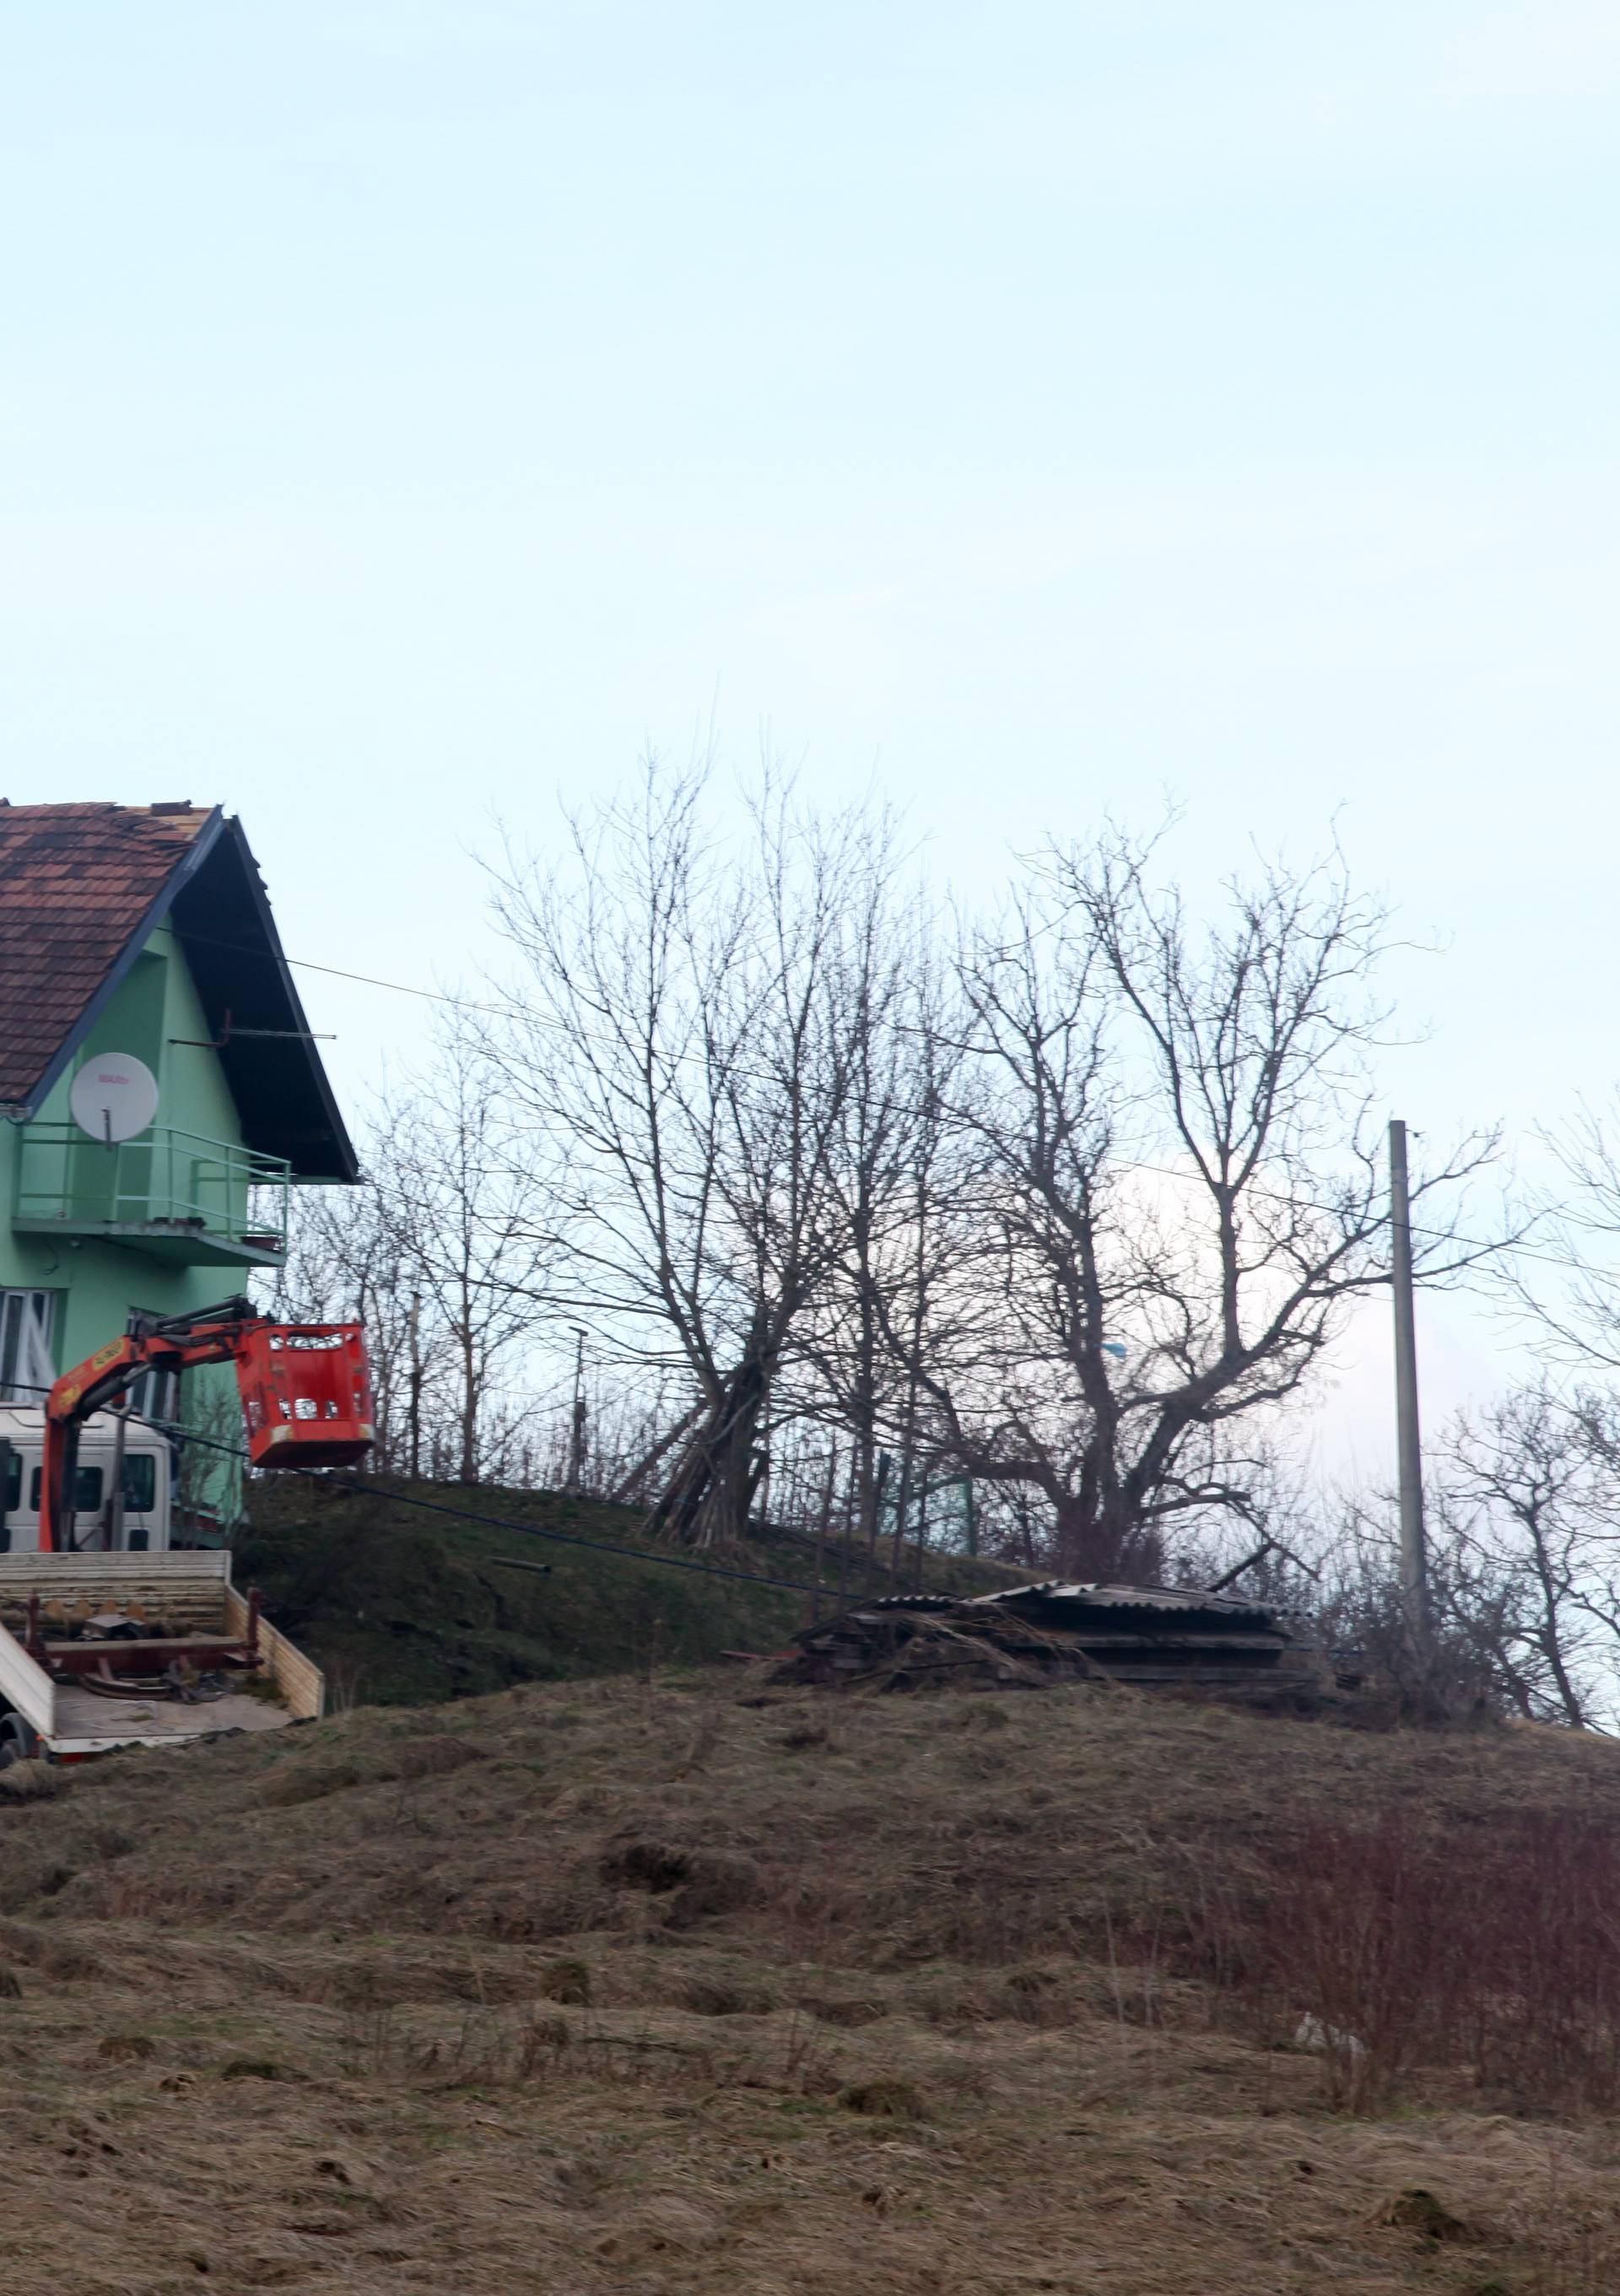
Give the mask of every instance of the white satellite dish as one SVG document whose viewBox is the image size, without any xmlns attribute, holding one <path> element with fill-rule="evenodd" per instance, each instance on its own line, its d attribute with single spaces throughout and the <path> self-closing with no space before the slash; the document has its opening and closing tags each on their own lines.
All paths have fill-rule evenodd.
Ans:
<svg viewBox="0 0 1620 2296">
<path fill-rule="evenodd" d="M 149 1068 L 135 1055 L 109 1053 L 92 1057 L 76 1075 L 70 1092 L 70 1110 L 78 1127 L 95 1140 L 107 1144 L 129 1139 L 146 1129 L 155 1118 L 159 1099 L 158 1083 Z"/>
</svg>

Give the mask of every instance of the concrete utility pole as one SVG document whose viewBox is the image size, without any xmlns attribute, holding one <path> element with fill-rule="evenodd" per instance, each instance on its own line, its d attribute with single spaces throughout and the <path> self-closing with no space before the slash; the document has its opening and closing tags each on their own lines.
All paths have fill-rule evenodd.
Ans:
<svg viewBox="0 0 1620 2296">
<path fill-rule="evenodd" d="M 1389 1128 L 1390 1201 L 1403 1597 L 1407 1631 L 1415 1659 L 1426 1665 L 1430 1653 L 1431 1624 L 1423 1497 L 1406 1137 L 1405 1123 L 1392 1119 Z"/>
</svg>

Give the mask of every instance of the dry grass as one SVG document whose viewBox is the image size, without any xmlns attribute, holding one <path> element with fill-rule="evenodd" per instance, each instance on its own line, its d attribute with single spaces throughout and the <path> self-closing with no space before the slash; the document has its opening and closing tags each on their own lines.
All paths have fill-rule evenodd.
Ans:
<svg viewBox="0 0 1620 2296">
<path fill-rule="evenodd" d="M 1383 2121 L 1330 2111 L 1322 2061 L 1229 2028 L 1184 1956 L 1199 1871 L 1257 1882 L 1324 1817 L 1403 1805 L 1465 1837 L 1514 1812 L 1565 1810 L 1620 1821 L 1620 1751 L 1544 1733 L 1380 1738 L 1078 1691 L 996 1703 L 781 1701 L 723 1676 L 686 1689 L 619 1683 L 515 1693 L 430 1715 L 358 1711 L 321 1729 L 111 1761 L 0 1812 L 0 2137 L 11 2170 L 0 2227 L 4 2296 L 165 2296 L 201 2287 L 447 2296 L 715 2292 L 716 2296 L 999 2296 L 1043 2288 L 1084 2296 L 1268 2296 L 1272 2292 L 1591 2296 L 1620 2287 L 1620 2148 L 1609 2126 L 1487 2112 L 1461 2069 L 1420 2066 Z"/>
<path fill-rule="evenodd" d="M 1328 1815 L 1308 1824 L 1293 1845 L 1229 1866 L 1228 1879 L 1199 1874 L 1177 1948 L 1182 1964 L 1211 1978 L 1222 2002 L 1260 2036 L 1281 2038 L 1304 2028 L 1321 2049 L 1333 2099 L 1361 2112 L 1406 2091 L 1422 2069 L 1466 2073 L 1478 2092 L 1531 2113 L 1567 2110 L 1606 2119 L 1620 2113 L 1620 1837 L 1608 1809 L 1502 1810 L 1493 1824 L 1436 1824 L 1432 1812 L 1395 1801 L 1373 1814 Z"/>
</svg>

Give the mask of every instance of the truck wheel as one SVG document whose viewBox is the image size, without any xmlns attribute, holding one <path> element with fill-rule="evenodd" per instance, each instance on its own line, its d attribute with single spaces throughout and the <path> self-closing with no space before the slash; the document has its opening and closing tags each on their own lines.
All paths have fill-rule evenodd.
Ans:
<svg viewBox="0 0 1620 2296">
<path fill-rule="evenodd" d="M 11 1712 L 0 1717 L 0 1771 L 18 1762 L 37 1758 L 41 1748 L 37 1734 L 20 1715 Z"/>
</svg>

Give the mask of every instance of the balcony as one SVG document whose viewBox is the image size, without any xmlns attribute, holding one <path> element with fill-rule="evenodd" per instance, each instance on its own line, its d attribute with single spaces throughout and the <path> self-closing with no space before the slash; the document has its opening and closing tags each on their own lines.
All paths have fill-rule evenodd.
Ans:
<svg viewBox="0 0 1620 2296">
<path fill-rule="evenodd" d="M 74 1123 L 40 1122 L 20 1128 L 12 1220 L 16 1231 L 70 1240 L 114 1242 L 169 1265 L 277 1267 L 284 1255 L 290 1167 L 282 1160 L 171 1128 L 154 1126 L 129 1141 L 104 1145 L 87 1137 Z"/>
</svg>

